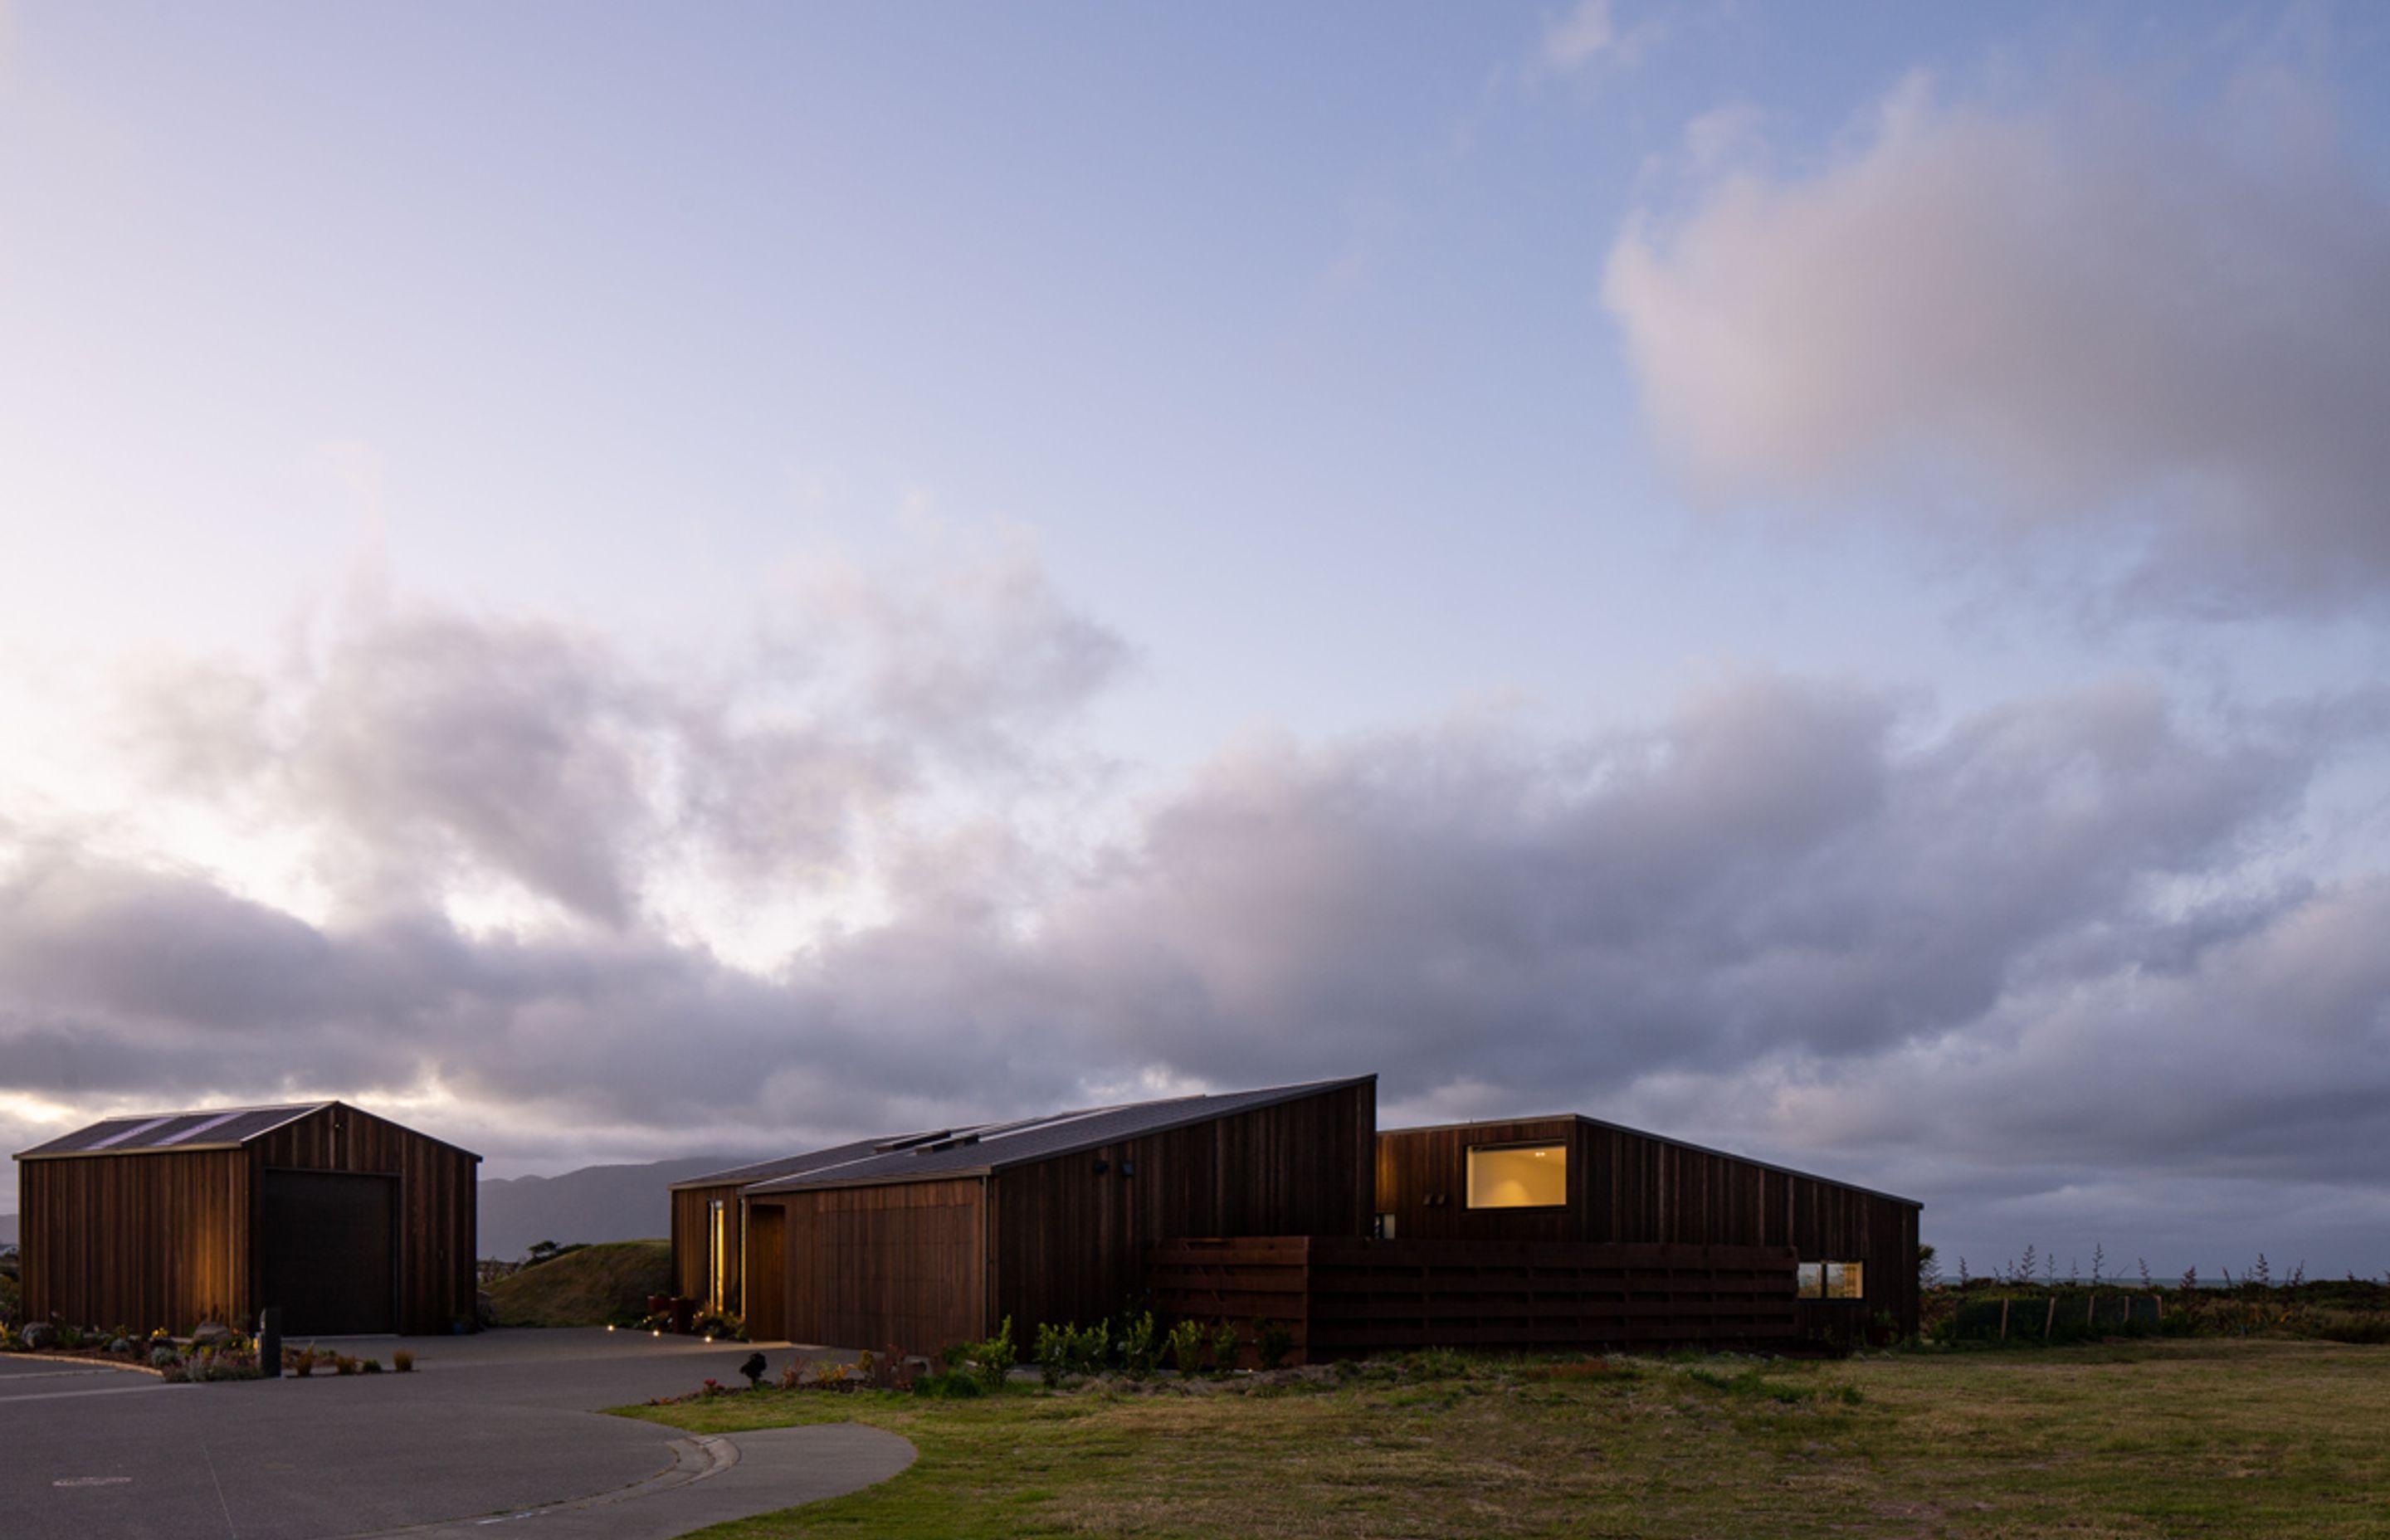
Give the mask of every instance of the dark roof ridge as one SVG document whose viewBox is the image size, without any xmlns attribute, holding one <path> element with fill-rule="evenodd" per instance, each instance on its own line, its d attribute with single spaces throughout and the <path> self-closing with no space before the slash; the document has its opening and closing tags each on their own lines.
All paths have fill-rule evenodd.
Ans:
<svg viewBox="0 0 2390 1540">
<path fill-rule="evenodd" d="M 827 1165 L 749 1185 L 750 1193 L 766 1194 L 840 1186 L 867 1186 L 983 1174 L 1192 1125 L 1216 1116 L 1258 1110 L 1306 1097 L 1376 1081 L 1375 1073 L 1238 1091 L 1190 1094 L 1004 1124 L 1017 1132 L 994 1137 L 984 1143 L 966 1144 L 960 1138 L 926 1159 L 915 1150 Z M 1066 1121 L 1081 1127 L 1081 1136 L 1054 1144 L 1034 1139 L 1038 1124 Z M 1122 1126 L 1119 1121 L 1130 1113 L 1173 1108 L 1176 1114 Z M 843 1166 L 880 1167 L 842 1176 L 831 1174 Z M 1022 1145 L 1007 1149 L 1007 1138 L 1023 1137 Z"/>
</svg>

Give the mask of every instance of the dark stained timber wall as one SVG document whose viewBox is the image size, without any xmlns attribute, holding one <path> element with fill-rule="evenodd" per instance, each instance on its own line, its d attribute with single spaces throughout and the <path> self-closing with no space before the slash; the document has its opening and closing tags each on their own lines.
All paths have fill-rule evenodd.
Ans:
<svg viewBox="0 0 2390 1540">
<path fill-rule="evenodd" d="M 779 1324 L 788 1338 L 799 1342 L 933 1354 L 948 1345 L 983 1336 L 986 1318 L 983 1232 L 984 1177 L 969 1177 L 791 1192 L 769 1204 L 781 1217 L 785 1313 Z M 751 1205 L 751 1214 L 767 1207 L 760 1199 Z"/>
<path fill-rule="evenodd" d="M 19 1161 L 26 1315 L 77 1325 L 183 1330 L 209 1318 L 251 1328 L 263 1304 L 267 1249 L 287 1262 L 340 1241 L 307 1234 L 303 1213 L 291 1220 L 299 1234 L 282 1230 L 267 1194 L 269 1173 L 351 1173 L 392 1180 L 392 1274 L 379 1297 L 385 1319 L 394 1302 L 398 1329 L 416 1333 L 445 1331 L 453 1322 L 473 1320 L 477 1156 L 337 1102 L 233 1148 L 64 1155 Z"/>
<path fill-rule="evenodd" d="M 995 1315 L 1012 1315 L 1018 1340 L 1032 1341 L 1036 1324 L 1086 1324 L 1108 1318 L 1140 1300 L 1151 1248 L 1159 1241 L 1185 1237 L 1362 1236 L 1373 1206 L 1374 1082 L 1361 1084 L 997 1173 L 994 1178 Z"/>
<path fill-rule="evenodd" d="M 741 1185 L 732 1184 L 702 1187 L 675 1188 L 671 1194 L 671 1241 L 674 1290 L 678 1296 L 699 1302 L 700 1305 L 736 1315 L 745 1310 L 742 1278 L 744 1260 L 740 1217 Z M 725 1204 L 723 1300 L 711 1303 L 711 1252 L 710 1205 L 716 1200 Z"/>
<path fill-rule="evenodd" d="M 263 1136 L 249 1146 L 261 1188 L 265 1171 L 340 1172 L 396 1177 L 396 1294 L 398 1330 L 413 1334 L 444 1332 L 456 1321 L 474 1320 L 476 1293 L 474 1261 L 477 1232 L 477 1156 L 354 1108 L 335 1104 Z M 252 1235 L 251 1277 L 262 1278 L 254 1245 L 264 1238 L 261 1232 Z M 262 1225 L 276 1225 L 276 1215 L 261 1203 L 257 1207 Z"/>
<path fill-rule="evenodd" d="M 250 1158 L 243 1149 L 221 1149 L 173 1153 L 109 1155 L 24 1161 L 19 1168 L 24 1310 L 27 1320 L 58 1318 L 75 1325 L 185 1330 L 203 1319 L 230 1319 L 251 1295 L 248 1247 L 251 1195 Z"/>
<path fill-rule="evenodd" d="M 1904 1200 L 1579 1117 L 1388 1131 L 1377 1145 L 1378 1212 L 1392 1215 L 1397 1238 L 1792 1247 L 1801 1261 L 1858 1262 L 1865 1265 L 1864 1297 L 1857 1300 L 1801 1300 L 1797 1310 L 1805 1334 L 1858 1336 L 1886 1314 L 1903 1335 L 1915 1332 L 1918 1318 L 1917 1205 Z M 1557 1207 L 1471 1210 L 1466 1201 L 1467 1150 L 1474 1146 L 1558 1143 L 1568 1148 L 1567 1202 Z"/>
</svg>

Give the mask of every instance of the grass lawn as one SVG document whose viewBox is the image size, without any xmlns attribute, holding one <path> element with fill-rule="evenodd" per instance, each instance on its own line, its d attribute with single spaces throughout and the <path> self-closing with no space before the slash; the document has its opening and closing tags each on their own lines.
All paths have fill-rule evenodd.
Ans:
<svg viewBox="0 0 2390 1540">
<path fill-rule="evenodd" d="M 1014 1391 L 987 1401 L 936 1401 L 893 1393 L 761 1392 L 623 1412 L 707 1433 L 813 1421 L 859 1420 L 907 1436 L 921 1453 L 910 1470 L 870 1492 L 701 1532 L 709 1537 L 816 1536 L 1216 1535 L 1255 1540 L 1304 1536 L 1901 1536 L 2390 1535 L 2390 1349 L 2300 1341 L 2201 1340 L 2028 1352 L 1915 1353 L 1827 1363 L 1628 1359 L 1590 1366 L 1431 1356 L 1317 1387 L 1222 1388 L 1206 1394 Z"/>
</svg>

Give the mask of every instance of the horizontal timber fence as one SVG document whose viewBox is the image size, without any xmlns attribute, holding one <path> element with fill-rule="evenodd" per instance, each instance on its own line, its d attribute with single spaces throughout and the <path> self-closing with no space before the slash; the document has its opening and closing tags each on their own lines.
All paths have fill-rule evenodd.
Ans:
<svg viewBox="0 0 2390 1540">
<path fill-rule="evenodd" d="M 1294 1237 L 1164 1240 L 1151 1253 L 1147 1278 L 1154 1310 L 1163 1316 L 1281 1325 L 1291 1339 L 1291 1363 L 1426 1347 L 1529 1351 L 1696 1344 L 1788 1345 L 1800 1337 L 1795 1303 L 1795 1252 L 1790 1248 L 1656 1244 L 1526 1243 Z"/>
</svg>

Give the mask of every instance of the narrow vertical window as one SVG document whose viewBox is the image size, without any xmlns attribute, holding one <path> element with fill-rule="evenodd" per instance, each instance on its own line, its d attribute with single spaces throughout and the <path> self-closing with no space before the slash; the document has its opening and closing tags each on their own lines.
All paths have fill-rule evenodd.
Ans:
<svg viewBox="0 0 2390 1540">
<path fill-rule="evenodd" d="M 724 1200 L 714 1199 L 709 1205 L 709 1270 L 708 1308 L 710 1313 L 719 1314 L 726 1310 L 727 1235 L 726 1206 Z"/>
</svg>

